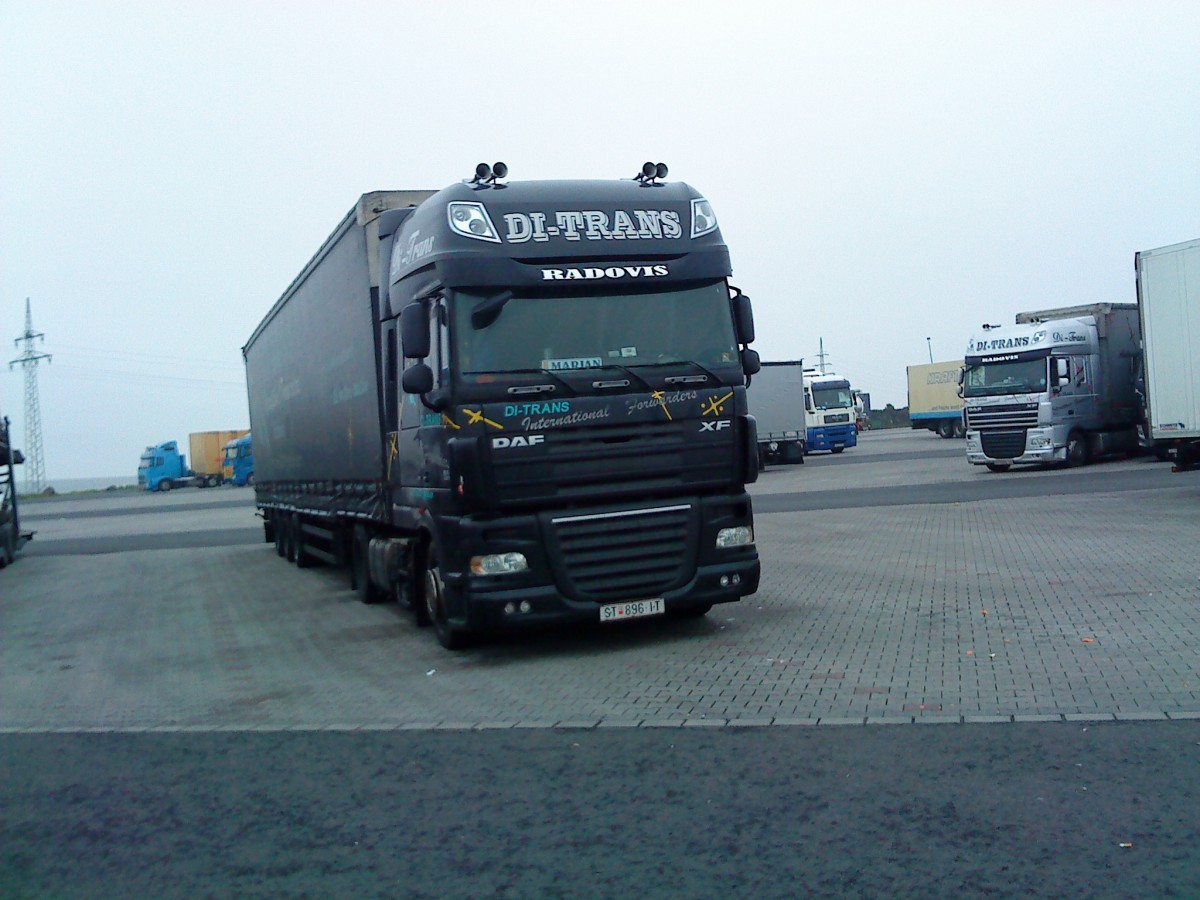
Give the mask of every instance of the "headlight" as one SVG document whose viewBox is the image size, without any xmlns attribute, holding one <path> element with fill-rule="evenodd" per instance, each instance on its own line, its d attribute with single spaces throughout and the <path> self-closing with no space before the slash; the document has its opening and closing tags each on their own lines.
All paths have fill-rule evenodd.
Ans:
<svg viewBox="0 0 1200 900">
<path fill-rule="evenodd" d="M 721 549 L 736 547 L 752 544 L 754 540 L 752 526 L 742 525 L 728 528 L 724 528 L 719 531 L 716 538 L 716 548 Z"/>
<path fill-rule="evenodd" d="M 476 575 L 503 575 L 517 573 L 528 570 L 527 561 L 523 554 L 516 552 L 495 554 L 472 557 L 470 561 L 470 571 Z"/>
<path fill-rule="evenodd" d="M 466 237 L 497 243 L 501 241 L 483 203 L 456 201 L 448 204 L 448 216 L 450 228 L 455 232 Z"/>
</svg>

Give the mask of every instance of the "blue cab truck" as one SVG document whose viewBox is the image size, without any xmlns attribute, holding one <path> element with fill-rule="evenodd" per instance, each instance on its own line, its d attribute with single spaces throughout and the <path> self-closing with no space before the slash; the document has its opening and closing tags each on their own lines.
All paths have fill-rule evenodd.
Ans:
<svg viewBox="0 0 1200 900">
<path fill-rule="evenodd" d="M 252 442 L 252 437 L 249 433 L 226 443 L 223 452 L 223 478 L 225 482 L 239 487 L 254 484 L 254 466 Z"/>
<path fill-rule="evenodd" d="M 0 568 L 4 568 L 13 562 L 20 547 L 33 536 L 33 532 L 22 532 L 20 527 L 19 506 L 15 474 L 15 466 L 24 462 L 24 458 L 20 451 L 12 447 L 10 436 L 10 424 L 7 417 L 0 416 Z"/>
<path fill-rule="evenodd" d="M 474 178 L 438 191 L 382 191 L 363 195 L 261 321 L 243 348 L 256 461 L 255 492 L 267 542 L 296 565 L 347 565 L 351 586 L 365 602 L 394 599 L 406 604 L 448 650 L 507 629 L 550 623 L 614 623 L 647 616 L 697 616 L 756 591 L 760 572 L 747 485 L 758 476 L 755 422 L 747 410 L 746 383 L 759 366 L 750 300 L 729 284 L 730 256 L 709 202 L 688 184 L 665 182 L 666 166 L 647 164 L 633 180 L 504 181 L 506 166 L 480 164 Z"/>
</svg>

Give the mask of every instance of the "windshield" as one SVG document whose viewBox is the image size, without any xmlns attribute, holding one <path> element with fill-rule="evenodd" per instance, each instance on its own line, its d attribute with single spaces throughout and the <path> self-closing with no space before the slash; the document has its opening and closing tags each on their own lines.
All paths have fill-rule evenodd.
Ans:
<svg viewBox="0 0 1200 900">
<path fill-rule="evenodd" d="M 823 388 L 814 386 L 812 392 L 814 405 L 818 409 L 846 408 L 853 405 L 850 387 L 834 388 Z"/>
<path fill-rule="evenodd" d="M 722 281 L 700 286 L 634 293 L 615 290 L 592 294 L 517 293 L 510 299 L 497 301 L 494 294 L 459 291 L 455 308 L 456 367 L 461 376 L 535 370 L 562 371 L 616 367 L 632 368 L 684 362 L 696 363 L 707 369 L 736 366 L 739 362 L 726 284 Z M 472 311 L 483 303 L 492 314 L 472 317 Z"/>
<path fill-rule="evenodd" d="M 1047 358 L 972 365 L 966 367 L 964 377 L 964 397 L 979 397 L 1003 394 L 1038 393 L 1046 391 L 1047 379 Z"/>
</svg>

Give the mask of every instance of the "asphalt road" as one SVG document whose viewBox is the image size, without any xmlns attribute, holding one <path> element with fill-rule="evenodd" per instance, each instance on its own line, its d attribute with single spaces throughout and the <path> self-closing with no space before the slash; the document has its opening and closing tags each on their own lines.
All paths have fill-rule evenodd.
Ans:
<svg viewBox="0 0 1200 900">
<path fill-rule="evenodd" d="M 737 727 L 725 720 L 706 727 L 488 727 L 466 724 L 411 728 L 383 722 L 339 726 L 331 717 L 302 726 L 255 725 L 237 708 L 174 731 L 109 725 L 102 699 L 154 694 L 162 685 L 140 682 L 131 670 L 110 666 L 89 725 L 7 729 L 0 702 L 0 896 L 21 898 L 154 897 L 720 897 L 1200 897 L 1200 716 L 1117 722 L 1111 714 L 989 724 L 908 717 L 917 724 Z M 1197 527 L 1181 497 L 1200 497 L 1200 481 L 1134 460 L 1066 472 L 986 473 L 954 466 L 954 442 L 917 444 L 918 435 L 868 435 L 858 449 L 764 475 L 754 490 L 763 528 L 799 509 L 841 509 L 837 540 L 854 541 L 851 524 L 878 504 L 919 507 L 1006 497 L 1051 498 L 1056 515 L 1088 514 L 1101 490 L 1104 510 L 1147 510 L 1169 497 L 1175 530 Z M 260 553 L 261 531 L 240 520 L 244 499 L 183 494 L 156 508 L 142 497 L 119 501 L 133 512 L 72 519 L 89 501 L 30 506 L 29 524 L 40 532 L 0 581 L 0 701 L 78 673 L 60 636 L 38 633 L 50 657 L 20 655 L 11 642 L 30 639 L 22 604 L 56 600 L 35 590 L 44 568 L 95 553 L 97 582 L 125 571 L 130 591 L 147 590 L 156 546 L 201 547 L 246 540 L 244 553 Z M 555 654 L 552 635 L 522 646 L 482 651 L 470 676 L 535 678 L 575 652 L 587 666 L 587 637 Z M 714 627 L 672 636 L 648 629 L 600 651 L 602 664 L 653 663 L 653 647 L 720 638 Z M 360 661 L 378 674 L 370 695 L 404 705 L 415 681 L 398 680 L 375 648 Z M 275 570 L 286 592 L 308 583 L 331 591 L 336 574 L 288 569 Z M 193 645 L 157 648 L 160 679 L 167 680 L 175 653 L 180 667 L 196 666 Z M 65 604 L 52 617 L 65 636 L 81 617 Z M 189 579 L 221 576 L 197 568 L 164 591 L 184 598 Z M 173 613 L 166 606 L 148 623 L 144 640 L 154 640 Z M 485 688 L 463 672 L 460 697 L 459 704 Z M 234 676 L 254 661 L 230 651 L 226 661 Z M 414 652 L 402 628 L 382 646 Z M 1195 661 L 1186 649 L 1171 662 L 1187 675 Z M 211 625 L 236 640 L 239 621 Z M 1196 560 L 1176 562 L 1195 582 Z"/>
</svg>

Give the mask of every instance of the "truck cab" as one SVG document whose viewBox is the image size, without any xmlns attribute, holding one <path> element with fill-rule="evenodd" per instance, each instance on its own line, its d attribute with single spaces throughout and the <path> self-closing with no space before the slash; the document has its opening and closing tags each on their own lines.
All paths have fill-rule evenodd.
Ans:
<svg viewBox="0 0 1200 900">
<path fill-rule="evenodd" d="M 854 447 L 857 443 L 857 413 L 853 391 L 847 379 L 832 373 L 822 373 L 815 369 L 807 369 L 804 374 L 804 396 L 807 434 L 806 447 L 807 452 L 828 451 L 835 454 L 840 453 L 847 447 Z"/>
<path fill-rule="evenodd" d="M 254 485 L 254 464 L 251 434 L 247 434 L 227 442 L 223 450 L 223 461 L 222 472 L 224 481 L 235 486 Z"/>
<path fill-rule="evenodd" d="M 140 488 L 150 491 L 167 491 L 179 485 L 180 480 L 188 477 L 189 471 L 186 465 L 185 454 L 179 453 L 177 441 L 168 441 L 149 447 L 141 454 L 138 467 L 138 484 Z"/>
<path fill-rule="evenodd" d="M 967 429 L 966 455 L 969 463 L 1002 472 L 1015 464 L 1081 465 L 1104 453 L 1136 449 L 1138 412 L 1133 374 L 1137 350 L 1136 307 L 1106 306 L 1078 309 L 1079 315 L 1067 316 L 1073 309 L 1020 314 L 1012 326 L 986 326 L 970 340 L 964 362 L 962 388 Z"/>
</svg>

